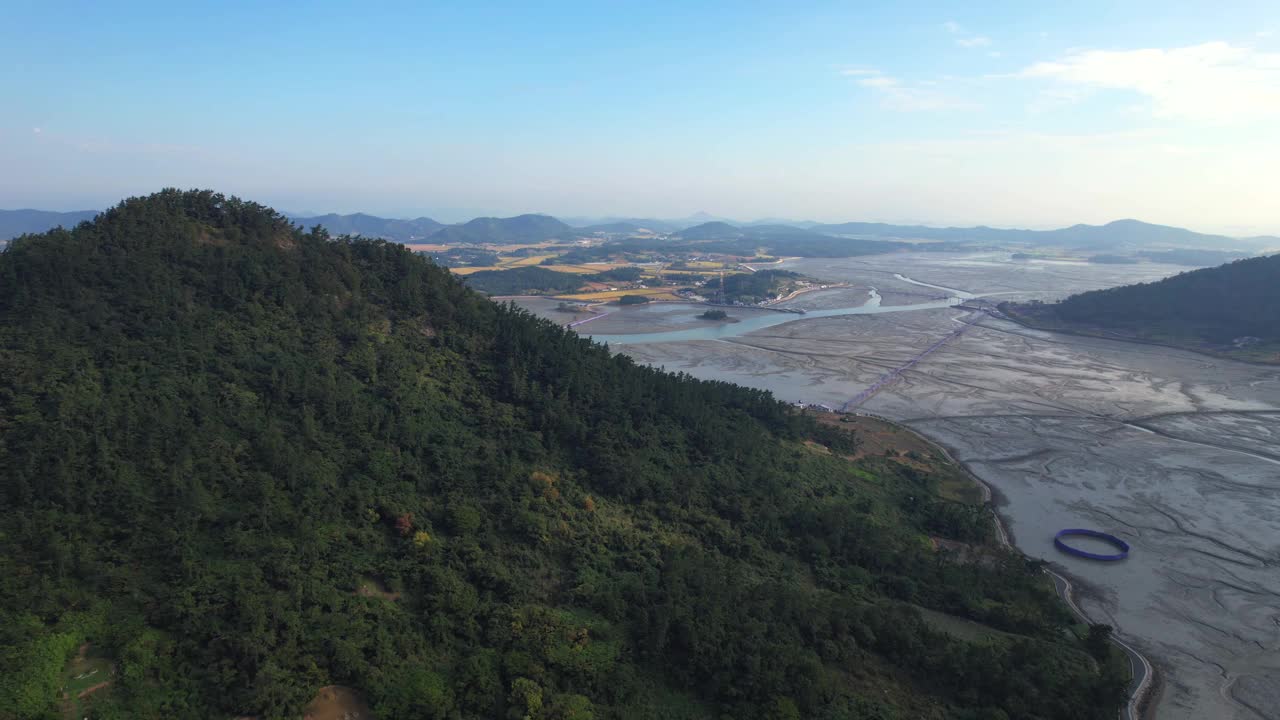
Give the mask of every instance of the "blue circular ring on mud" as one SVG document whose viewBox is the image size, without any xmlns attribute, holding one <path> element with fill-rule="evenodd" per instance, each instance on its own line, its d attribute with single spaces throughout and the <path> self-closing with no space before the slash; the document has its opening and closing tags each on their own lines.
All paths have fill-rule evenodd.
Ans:
<svg viewBox="0 0 1280 720">
<path fill-rule="evenodd" d="M 1060 550 L 1069 554 L 1090 559 L 1102 561 L 1117 561 L 1127 558 L 1130 547 L 1128 543 L 1110 534 L 1088 529 L 1069 528 L 1059 531 L 1054 538 L 1054 544 Z M 1063 537 L 1080 536 L 1097 538 L 1112 544 L 1120 551 L 1114 554 L 1103 554 L 1090 552 L 1073 547 L 1064 542 Z"/>
</svg>

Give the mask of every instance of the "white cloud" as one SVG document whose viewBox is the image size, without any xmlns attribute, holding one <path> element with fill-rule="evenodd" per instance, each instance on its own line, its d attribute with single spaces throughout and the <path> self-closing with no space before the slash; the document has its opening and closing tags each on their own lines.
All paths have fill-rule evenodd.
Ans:
<svg viewBox="0 0 1280 720">
<path fill-rule="evenodd" d="M 949 34 L 956 36 L 955 42 L 957 46 L 968 49 L 986 47 L 991 45 L 991 41 L 988 37 L 967 32 L 961 25 L 953 21 L 944 22 L 942 26 Z"/>
<path fill-rule="evenodd" d="M 1222 123 L 1255 120 L 1280 114 L 1280 53 L 1261 52 L 1251 47 L 1235 46 L 1225 42 L 1211 42 L 1198 45 L 1168 49 L 1144 49 L 1123 51 L 1077 50 L 1056 61 L 1037 63 L 1021 71 L 1021 77 L 1049 79 L 1068 86 L 1132 91 L 1146 97 L 1150 104 L 1150 112 L 1159 117 Z"/>
<path fill-rule="evenodd" d="M 954 96 L 938 88 L 939 83 L 930 79 L 908 84 L 877 69 L 869 68 L 850 68 L 839 71 L 841 75 L 859 78 L 855 81 L 859 86 L 870 89 L 881 96 L 881 107 L 889 110 L 909 112 L 915 111 L 964 110 L 976 109 L 978 105 Z"/>
<path fill-rule="evenodd" d="M 992 58 L 998 58 L 1002 57 L 1002 53 L 998 51 L 990 51 L 986 54 Z"/>
<path fill-rule="evenodd" d="M 43 132 L 41 127 L 35 127 L 33 128 L 32 129 L 32 133 L 35 134 L 40 134 Z"/>
<path fill-rule="evenodd" d="M 924 88 L 895 87 L 886 89 L 886 95 L 881 105 L 887 109 L 908 112 L 923 111 L 962 110 L 968 111 L 980 109 L 980 104 Z"/>
<path fill-rule="evenodd" d="M 1047 112 L 1082 101 L 1095 92 L 1091 88 L 1077 87 L 1065 87 L 1055 86 L 1041 91 L 1028 107 L 1029 112 L 1036 114 Z"/>
<path fill-rule="evenodd" d="M 858 84 L 867 87 L 883 88 L 897 85 L 898 81 L 894 78 L 886 76 L 878 75 L 879 76 L 866 77 L 858 81 Z"/>
</svg>

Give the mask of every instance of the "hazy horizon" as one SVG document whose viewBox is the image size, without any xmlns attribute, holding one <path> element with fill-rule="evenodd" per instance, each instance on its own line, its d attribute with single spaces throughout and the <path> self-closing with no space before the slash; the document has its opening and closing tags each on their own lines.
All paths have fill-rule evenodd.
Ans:
<svg viewBox="0 0 1280 720">
<path fill-rule="evenodd" d="M 479 212 L 464 215 L 453 212 L 434 213 L 429 211 L 415 212 L 370 212 L 359 210 L 347 212 L 303 210 L 275 207 L 276 211 L 294 218 L 309 218 L 331 215 L 346 216 L 361 214 L 387 219 L 408 220 L 427 218 L 449 225 L 463 224 L 469 220 L 486 217 L 507 218 L 530 214 L 553 217 L 577 228 L 586 225 L 637 220 L 652 220 L 666 222 L 700 222 L 723 221 L 732 224 L 750 225 L 764 222 L 837 224 L 849 222 L 881 223 L 889 225 L 955 228 L 985 227 L 999 229 L 1046 231 L 1066 228 L 1080 224 L 1099 226 L 1130 220 L 1156 225 L 1165 225 L 1137 218 L 1119 218 L 1097 223 L 1074 223 L 1058 225 L 1003 225 L 979 222 L 962 225 L 945 225 L 909 219 L 897 220 L 870 220 L 863 218 L 836 219 L 827 221 L 815 221 L 810 218 L 783 218 L 771 216 L 733 218 L 704 211 L 699 211 L 676 217 L 665 217 L 652 214 L 639 216 L 621 216 L 617 215 L 587 216 L 551 213 L 536 211 L 518 212 L 508 215 Z M 69 213 L 74 212 L 100 212 L 116 203 L 98 208 L 82 208 L 63 210 L 44 208 L 0 208 L 0 211 L 19 211 L 28 210 Z M 1210 235 L 1217 234 L 1241 238 L 1271 235 L 1267 233 L 1234 233 L 1204 230 L 1192 227 L 1183 229 Z M 241 198 L 255 201 L 255 198 Z"/>
<path fill-rule="evenodd" d="M 649 4 L 643 8 L 493 3 L 464 7 L 231 4 L 210 17 L 192 9 L 148 2 L 117 8 L 52 2 L 14 8 L 0 34 L 0 90 L 9 109 L 0 126 L 0 208 L 97 209 L 165 187 L 206 187 L 265 203 L 283 211 L 433 218 L 444 222 L 536 212 L 562 217 L 686 217 L 700 211 L 722 217 L 1045 229 L 1128 218 L 1227 235 L 1280 234 L 1274 199 L 1280 148 L 1280 9 L 1263 2 L 1175 9 L 1145 0 L 1122 6 L 1087 1 L 1054 8 L 913 3 L 908 7 L 849 8 L 840 4 Z"/>
</svg>

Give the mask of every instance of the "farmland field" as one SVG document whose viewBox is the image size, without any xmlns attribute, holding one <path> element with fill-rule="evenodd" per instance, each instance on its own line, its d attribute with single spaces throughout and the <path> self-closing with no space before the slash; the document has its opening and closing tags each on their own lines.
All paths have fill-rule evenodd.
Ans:
<svg viewBox="0 0 1280 720">
<path fill-rule="evenodd" d="M 554 297 L 578 300 L 611 300 L 620 298 L 627 295 L 636 295 L 647 296 L 654 300 L 679 300 L 682 299 L 672 293 L 670 288 L 645 288 L 587 293 L 558 295 Z"/>
</svg>

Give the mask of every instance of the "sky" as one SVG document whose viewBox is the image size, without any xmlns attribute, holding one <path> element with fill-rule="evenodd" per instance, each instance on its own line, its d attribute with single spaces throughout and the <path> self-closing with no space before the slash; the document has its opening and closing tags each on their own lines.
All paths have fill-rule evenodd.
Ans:
<svg viewBox="0 0 1280 720">
<path fill-rule="evenodd" d="M 294 212 L 362 212 L 403 217 L 427 214 L 449 223 L 472 216 L 543 212 L 560 216 L 681 217 L 700 211 L 722 216 L 1043 228 L 1130 218 L 1230 234 L 1280 233 L 1280 2 L 1244 0 L 1208 3 L 1126 2 L 664 2 L 78 2 L 3 0 L 0 27 L 0 208 L 97 209 L 165 187 L 208 187 Z"/>
</svg>

